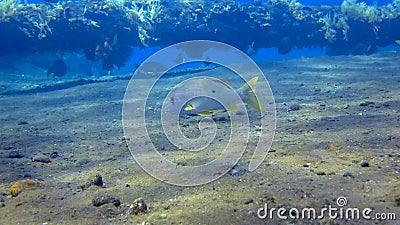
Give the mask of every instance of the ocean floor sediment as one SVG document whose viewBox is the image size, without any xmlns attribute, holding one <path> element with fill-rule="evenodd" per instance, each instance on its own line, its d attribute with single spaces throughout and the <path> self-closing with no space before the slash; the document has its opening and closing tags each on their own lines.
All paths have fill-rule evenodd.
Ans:
<svg viewBox="0 0 400 225">
<path fill-rule="evenodd" d="M 264 161 L 258 169 L 252 172 L 246 171 L 251 154 L 246 153 L 233 170 L 214 182 L 194 187 L 180 187 L 167 184 L 153 178 L 142 170 L 132 157 L 126 144 L 122 127 L 121 113 L 125 89 L 128 83 L 128 79 L 114 79 L 60 87 L 50 91 L 4 94 L 0 96 L 0 123 L 2 131 L 0 135 L 0 192 L 0 224 L 145 224 L 229 224 L 280 224 L 284 223 L 303 224 L 397 224 L 400 218 L 400 52 L 384 52 L 368 56 L 343 56 L 310 58 L 277 62 L 264 62 L 259 64 L 265 74 L 274 95 L 277 109 L 276 132 L 272 147 Z M 329 205 L 337 207 L 337 199 L 342 196 L 346 197 L 348 207 L 371 208 L 373 217 L 377 213 L 395 213 L 397 220 L 333 219 L 328 217 L 312 220 L 281 219 L 277 217 L 261 219 L 257 217 L 257 209 L 266 206 L 285 209 L 312 207 L 320 209 Z M 15 198 L 10 195 L 13 183 L 26 179 L 32 179 L 40 183 L 25 187 Z M 164 149 L 163 154 L 178 161 L 185 163 L 175 149 Z M 147 210 L 132 210 L 135 200 L 141 198 L 146 202 Z M 102 177 L 103 185 L 98 185 L 98 174 Z M 212 71 L 216 74 L 222 73 L 220 69 L 216 68 Z M 221 127 L 230 125 L 221 120 Z M 191 129 L 191 122 L 185 129 Z M 255 144 L 251 139 L 249 145 Z"/>
</svg>

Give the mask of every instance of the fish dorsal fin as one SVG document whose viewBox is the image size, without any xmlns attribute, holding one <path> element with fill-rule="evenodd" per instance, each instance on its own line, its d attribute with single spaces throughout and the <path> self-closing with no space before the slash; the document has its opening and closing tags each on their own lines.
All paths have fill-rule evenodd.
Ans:
<svg viewBox="0 0 400 225">
<path fill-rule="evenodd" d="M 230 81 L 224 78 L 216 78 L 221 81 L 225 84 L 228 85 L 231 89 L 232 87 L 232 85 Z"/>
<path fill-rule="evenodd" d="M 206 110 L 208 111 L 203 111 L 196 113 L 202 116 L 210 116 L 215 114 L 216 113 L 212 110 Z"/>
<path fill-rule="evenodd" d="M 232 111 L 237 109 L 237 105 L 236 104 L 232 104 L 228 109 L 230 111 Z"/>
<path fill-rule="evenodd" d="M 258 82 L 259 77 L 257 76 L 253 78 L 245 84 L 246 86 L 246 84 L 252 88 L 255 89 L 256 86 Z"/>
<path fill-rule="evenodd" d="M 253 89 L 254 91 L 258 81 L 258 75 L 250 80 L 239 89 L 241 89 L 243 90 L 244 98 L 245 98 L 245 102 L 250 105 L 254 108 L 258 110 L 262 110 L 262 107 L 257 99 L 257 97 L 253 91 Z"/>
</svg>

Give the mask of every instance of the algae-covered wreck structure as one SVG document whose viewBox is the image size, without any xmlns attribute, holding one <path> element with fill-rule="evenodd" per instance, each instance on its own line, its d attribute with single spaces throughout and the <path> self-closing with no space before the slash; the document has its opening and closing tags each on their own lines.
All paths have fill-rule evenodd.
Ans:
<svg viewBox="0 0 400 225">
<path fill-rule="evenodd" d="M 227 0 L 197 1 L 153 0 L 114 0 L 43 2 L 34 4 L 24 3 L 17 0 L 0 0 L 0 30 L 1 42 L 0 55 L 13 54 L 27 54 L 44 52 L 81 51 L 91 60 L 102 60 L 104 69 L 111 69 L 115 66 L 122 67 L 132 52 L 131 46 L 165 46 L 182 41 L 197 39 L 207 39 L 225 42 L 243 50 L 260 48 L 277 47 L 281 54 L 286 54 L 294 47 L 326 47 L 328 55 L 349 54 L 368 54 L 377 51 L 377 47 L 393 44 L 400 36 L 400 0 L 396 0 L 386 5 L 370 5 L 354 0 L 344 0 L 340 6 L 307 6 L 293 0 L 254 1 L 250 3 L 244 3 Z"/>
</svg>

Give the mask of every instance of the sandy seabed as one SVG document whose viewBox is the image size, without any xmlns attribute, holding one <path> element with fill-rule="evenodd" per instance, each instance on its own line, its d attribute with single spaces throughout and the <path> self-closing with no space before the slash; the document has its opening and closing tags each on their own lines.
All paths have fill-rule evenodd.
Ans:
<svg viewBox="0 0 400 225">
<path fill-rule="evenodd" d="M 279 62 L 259 63 L 268 80 L 275 97 L 277 112 L 277 127 L 272 147 L 265 160 L 255 172 L 246 171 L 251 154 L 246 153 L 233 170 L 214 182 L 194 187 L 180 187 L 170 185 L 155 179 L 143 171 L 133 159 L 126 144 L 122 127 L 121 113 L 125 89 L 128 83 L 126 79 L 95 82 L 47 91 L 11 93 L 0 95 L 0 136 L 0 187 L 1 195 L 0 224 L 237 224 L 400 224 L 400 52 L 385 52 L 369 56 L 347 56 L 311 58 Z M 273 218 L 260 219 L 256 212 L 266 204 L 271 208 L 300 209 L 313 207 L 319 212 L 322 208 L 335 207 L 339 209 L 356 208 L 360 209 L 371 208 L 370 217 L 375 218 L 379 212 L 389 216 L 396 215 L 396 220 L 330 218 L 327 213 L 322 219 L 280 219 L 274 211 Z M 16 197 L 11 197 L 10 188 L 13 183 L 28 178 L 37 180 L 41 184 L 28 187 Z M 188 160 L 175 149 L 168 147 L 161 153 L 182 165 Z M 147 205 L 148 212 L 135 215 L 130 207 L 137 198 L 143 198 Z M 110 203 L 95 207 L 92 201 L 100 196 L 110 196 L 121 201 L 119 207 Z M 86 184 L 98 174 L 102 175 L 106 187 Z M 336 199 L 341 196 L 347 198 L 347 205 L 338 208 Z M 184 129 L 196 129 L 195 123 L 189 119 Z M 218 120 L 223 128 L 230 124 L 222 120 Z M 51 162 L 36 160 L 47 157 Z M 199 158 L 210 153 L 199 153 Z M 251 133 L 256 136 L 257 130 L 252 129 Z M 215 74 L 221 73 L 218 68 L 214 70 Z M 196 160 L 196 156 L 190 156 L 190 160 Z M 152 111 L 160 110 L 153 106 Z M 251 139 L 249 145 L 255 145 Z M 287 211 L 284 215 L 290 217 Z"/>
</svg>

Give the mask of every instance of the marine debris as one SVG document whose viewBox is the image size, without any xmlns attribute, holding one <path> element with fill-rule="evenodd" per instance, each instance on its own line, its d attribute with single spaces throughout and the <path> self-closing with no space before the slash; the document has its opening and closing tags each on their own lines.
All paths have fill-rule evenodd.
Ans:
<svg viewBox="0 0 400 225">
<path fill-rule="evenodd" d="M 280 53 L 287 54 L 293 48 L 326 46 L 330 55 L 347 54 L 369 54 L 377 51 L 377 47 L 390 45 L 400 38 L 400 0 L 396 0 L 386 5 L 370 5 L 354 0 L 344 0 L 341 6 L 305 6 L 294 0 L 270 0 L 266 2 L 257 1 L 246 3 L 227 0 L 196 1 L 148 0 L 116 0 L 45 2 L 34 4 L 23 4 L 15 0 L 0 0 L 0 34 L 3 40 L 0 55 L 13 54 L 28 54 L 36 52 L 83 51 L 88 59 L 102 61 L 104 69 L 109 70 L 115 67 L 122 67 L 132 52 L 131 46 L 165 46 L 182 41 L 197 39 L 209 39 L 225 42 L 246 51 L 250 45 L 253 49 L 273 47 L 277 47 Z"/>
<path fill-rule="evenodd" d="M 26 180 L 21 180 L 16 182 L 11 186 L 10 191 L 11 196 L 15 197 L 19 195 L 22 191 L 30 187 L 35 186 L 39 186 L 40 184 L 37 180 L 29 179 L 24 179 Z"/>
</svg>

